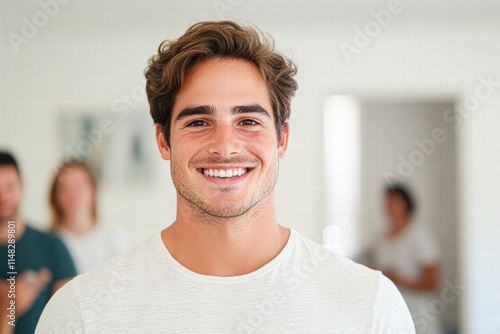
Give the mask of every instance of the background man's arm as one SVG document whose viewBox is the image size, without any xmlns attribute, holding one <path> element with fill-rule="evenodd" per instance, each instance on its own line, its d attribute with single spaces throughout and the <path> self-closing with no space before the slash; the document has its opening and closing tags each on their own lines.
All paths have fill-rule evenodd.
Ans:
<svg viewBox="0 0 500 334">
<path fill-rule="evenodd" d="M 52 276 L 50 271 L 45 268 L 41 268 L 38 272 L 28 273 L 24 273 L 16 277 L 15 292 L 15 298 L 9 298 L 10 284 L 5 280 L 0 281 L 0 333 L 5 334 L 9 334 L 14 333 L 15 326 L 8 323 L 12 320 L 7 316 L 11 313 L 7 309 L 11 304 L 11 300 L 15 300 L 15 319 L 14 323 L 16 323 L 19 318 L 29 311 L 40 294 L 51 280 Z"/>
</svg>

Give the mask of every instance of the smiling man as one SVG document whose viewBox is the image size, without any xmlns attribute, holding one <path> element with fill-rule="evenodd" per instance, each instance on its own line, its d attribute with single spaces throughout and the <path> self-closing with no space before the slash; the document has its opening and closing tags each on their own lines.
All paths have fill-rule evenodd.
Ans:
<svg viewBox="0 0 500 334">
<path fill-rule="evenodd" d="M 37 333 L 339 333 L 415 333 L 408 310 L 395 286 L 379 272 L 361 266 L 278 224 L 275 217 L 274 188 L 278 174 L 279 159 L 284 157 L 288 145 L 290 104 L 297 87 L 294 77 L 296 70 L 292 62 L 274 50 L 273 43 L 252 28 L 224 21 L 197 23 L 177 40 L 163 42 L 150 62 L 146 73 L 148 98 L 156 128 L 156 138 L 161 157 L 170 162 L 172 176 L 177 192 L 177 218 L 170 226 L 121 256 L 111 260 L 98 269 L 73 279 L 54 296 L 45 310 L 37 328 Z"/>
</svg>

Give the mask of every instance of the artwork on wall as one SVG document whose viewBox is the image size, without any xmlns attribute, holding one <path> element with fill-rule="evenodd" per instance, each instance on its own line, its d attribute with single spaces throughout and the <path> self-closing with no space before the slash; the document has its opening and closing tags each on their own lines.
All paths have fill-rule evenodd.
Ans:
<svg viewBox="0 0 500 334">
<path fill-rule="evenodd" d="M 96 175 L 100 183 L 115 185 L 132 184 L 142 183 L 151 181 L 153 174 L 152 161 L 156 157 L 156 144 L 154 136 L 154 126 L 147 112 L 140 114 L 130 114 L 124 118 L 120 118 L 110 113 L 82 112 L 78 113 L 64 113 L 59 117 L 60 149 L 61 160 L 75 159 L 82 160 L 89 164 Z"/>
</svg>

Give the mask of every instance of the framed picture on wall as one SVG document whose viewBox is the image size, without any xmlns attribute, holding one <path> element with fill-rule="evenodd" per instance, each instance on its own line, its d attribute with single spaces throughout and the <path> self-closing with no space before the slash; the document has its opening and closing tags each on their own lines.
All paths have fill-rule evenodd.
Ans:
<svg viewBox="0 0 500 334">
<path fill-rule="evenodd" d="M 99 113 L 94 112 L 84 112 L 62 113 L 58 119 L 60 138 L 59 146 L 61 161 L 73 159 L 82 160 L 89 164 L 100 182 L 109 185 L 118 185 L 142 183 L 151 181 L 153 177 L 153 170 L 152 166 L 156 145 L 154 137 L 154 126 L 147 112 L 140 114 L 130 114 L 124 118 L 120 118 L 110 113 Z"/>
</svg>

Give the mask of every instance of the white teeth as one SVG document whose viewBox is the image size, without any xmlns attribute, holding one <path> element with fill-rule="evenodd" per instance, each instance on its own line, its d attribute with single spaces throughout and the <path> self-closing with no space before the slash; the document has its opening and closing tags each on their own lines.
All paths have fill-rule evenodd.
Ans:
<svg viewBox="0 0 500 334">
<path fill-rule="evenodd" d="M 204 175 L 212 177 L 225 178 L 229 178 L 238 177 L 243 175 L 247 173 L 247 169 L 245 168 L 239 168 L 237 169 L 230 169 L 226 170 L 222 169 L 203 169 L 203 171 Z"/>
</svg>

